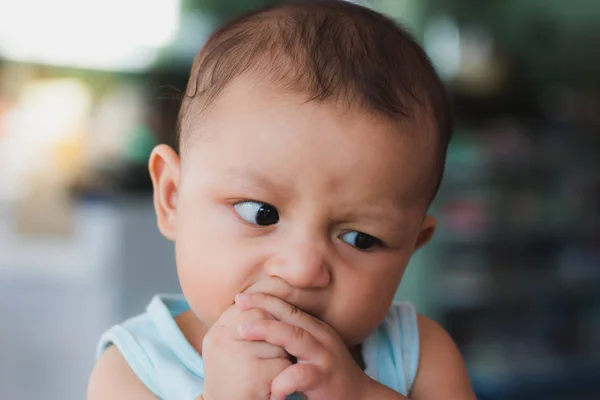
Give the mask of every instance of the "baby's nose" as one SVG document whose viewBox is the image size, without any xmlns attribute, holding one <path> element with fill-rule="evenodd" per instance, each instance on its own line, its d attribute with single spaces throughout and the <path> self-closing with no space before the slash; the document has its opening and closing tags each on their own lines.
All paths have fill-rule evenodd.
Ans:
<svg viewBox="0 0 600 400">
<path fill-rule="evenodd" d="M 305 289 L 322 288 L 327 287 L 331 281 L 331 271 L 325 256 L 326 252 L 325 245 L 315 242 L 305 242 L 283 247 L 280 252 L 267 262 L 266 270 L 269 275 L 280 278 L 292 287 Z"/>
</svg>

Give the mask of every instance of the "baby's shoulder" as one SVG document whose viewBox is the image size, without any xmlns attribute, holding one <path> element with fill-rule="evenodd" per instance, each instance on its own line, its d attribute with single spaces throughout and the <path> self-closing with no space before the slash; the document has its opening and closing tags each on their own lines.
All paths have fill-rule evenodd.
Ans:
<svg viewBox="0 0 600 400">
<path fill-rule="evenodd" d="M 409 302 L 400 302 L 392 304 L 386 316 L 382 326 L 392 338 L 390 339 L 397 341 L 401 339 L 405 346 L 409 347 L 413 347 L 417 350 L 421 360 L 428 355 L 423 353 L 424 347 L 430 347 L 435 345 L 441 343 L 445 346 L 453 345 L 453 342 L 446 330 L 438 323 L 432 319 L 422 314 L 418 313 L 415 306 Z"/>
<path fill-rule="evenodd" d="M 156 397 L 140 380 L 129 366 L 126 360 L 115 346 L 110 346 L 99 358 L 92 371 L 88 384 L 87 400 L 98 400 L 141 399 L 156 399 Z"/>
<path fill-rule="evenodd" d="M 160 337 L 158 329 L 148 313 L 144 313 L 113 326 L 102 335 L 97 345 L 96 352 L 96 364 L 90 378 L 88 398 L 93 399 L 116 398 L 156 398 L 160 392 L 157 382 L 157 373 L 154 361 L 156 354 L 168 354 L 166 342 Z M 110 389 L 110 395 L 106 392 Z"/>
<path fill-rule="evenodd" d="M 127 320 L 119 324 L 113 326 L 102 335 L 98 343 L 96 350 L 96 357 L 99 359 L 110 346 L 115 346 L 127 357 L 127 353 L 134 352 L 137 357 L 141 357 L 151 349 L 165 346 L 164 341 L 160 334 L 158 328 L 148 313 L 144 313 Z M 146 361 L 143 357 L 140 362 Z"/>
<path fill-rule="evenodd" d="M 186 310 L 186 304 L 178 297 L 159 295 L 152 300 L 144 313 L 114 326 L 102 335 L 97 347 L 98 364 L 101 366 L 105 358 L 112 362 L 123 362 L 143 386 L 157 397 L 162 398 L 195 398 L 201 391 L 203 384 L 203 365 L 200 357 L 186 340 L 174 319 Z M 109 352 L 117 352 L 118 356 L 108 356 Z"/>
<path fill-rule="evenodd" d="M 379 378 L 390 387 L 399 388 L 400 392 L 412 399 L 445 398 L 450 394 L 452 398 L 461 399 L 474 399 L 466 368 L 459 350 L 446 330 L 438 323 L 432 319 L 418 313 L 412 303 L 395 303 L 390 308 L 379 330 L 377 345 L 378 350 L 387 349 L 391 357 L 378 358 L 378 362 L 380 370 Z"/>
<path fill-rule="evenodd" d="M 419 398 L 444 397 L 450 394 L 458 399 L 475 399 L 470 382 L 465 364 L 458 348 L 449 334 L 440 324 L 428 317 L 418 314 L 417 320 L 419 335 L 419 366 L 410 398 L 421 399 Z"/>
</svg>

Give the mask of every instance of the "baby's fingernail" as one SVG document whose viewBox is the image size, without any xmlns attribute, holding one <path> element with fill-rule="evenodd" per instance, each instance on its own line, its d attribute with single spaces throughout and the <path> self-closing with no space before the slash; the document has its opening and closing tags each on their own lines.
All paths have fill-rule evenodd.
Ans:
<svg viewBox="0 0 600 400">
<path fill-rule="evenodd" d="M 249 296 L 246 294 L 242 293 L 238 293 L 236 296 L 236 303 L 239 302 L 243 302 L 247 300 Z"/>
<path fill-rule="evenodd" d="M 249 332 L 252 326 L 252 324 L 250 323 L 246 323 L 238 325 L 238 331 L 241 333 L 245 333 Z"/>
</svg>

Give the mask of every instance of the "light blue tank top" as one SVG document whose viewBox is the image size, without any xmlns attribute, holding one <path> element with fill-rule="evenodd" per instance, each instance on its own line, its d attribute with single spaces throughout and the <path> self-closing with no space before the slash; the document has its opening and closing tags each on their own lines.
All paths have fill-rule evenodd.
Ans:
<svg viewBox="0 0 600 400">
<path fill-rule="evenodd" d="M 195 400 L 203 391 L 203 382 L 204 370 L 202 358 L 188 342 L 178 327 L 174 318 L 190 308 L 182 295 L 156 295 L 148 306 L 146 312 L 112 328 L 102 335 L 97 348 L 97 358 L 111 345 L 115 345 L 128 363 L 130 367 L 143 384 L 161 400 Z M 372 378 L 404 395 L 408 396 L 416 375 L 419 357 L 419 340 L 416 311 L 411 303 L 397 303 L 392 305 L 381 325 L 364 341 L 362 348 L 363 357 L 366 366 L 365 373 Z"/>
</svg>

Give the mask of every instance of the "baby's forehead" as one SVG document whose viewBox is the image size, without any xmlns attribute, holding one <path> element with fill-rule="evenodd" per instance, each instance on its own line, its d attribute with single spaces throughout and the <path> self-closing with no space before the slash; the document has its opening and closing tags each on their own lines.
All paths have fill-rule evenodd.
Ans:
<svg viewBox="0 0 600 400">
<path fill-rule="evenodd" d="M 436 119 L 423 104 L 414 99 L 406 107 L 412 111 L 406 115 L 390 115 L 379 112 L 368 106 L 351 93 L 323 99 L 314 96 L 310 87 L 301 85 L 290 86 L 285 82 L 274 80 L 270 74 L 250 71 L 231 81 L 213 100 L 212 104 L 207 104 L 200 102 L 191 102 L 187 111 L 192 117 L 187 127 L 191 128 L 184 135 L 194 134 L 202 125 L 210 125 L 220 119 L 237 119 L 241 117 L 240 110 L 259 103 L 261 107 L 255 114 L 256 118 L 269 120 L 273 115 L 274 110 L 288 114 L 299 113 L 316 108 L 321 108 L 330 112 L 334 112 L 346 118 L 360 118 L 379 130 L 384 126 L 385 130 L 396 136 L 406 136 L 411 140 L 436 141 Z"/>
<path fill-rule="evenodd" d="M 394 188 L 403 193 L 416 193 L 420 184 L 431 181 L 434 152 L 429 144 L 423 143 L 414 123 L 403 124 L 374 116 L 368 111 L 358 107 L 348 108 L 330 101 L 309 100 L 307 96 L 273 86 L 242 80 L 231 85 L 206 113 L 200 129 L 195 133 L 199 139 L 194 141 L 193 147 L 205 147 L 205 151 L 191 153 L 201 158 L 217 154 L 221 161 L 210 169 L 221 168 L 226 172 L 221 179 L 226 180 L 233 178 L 238 182 L 248 180 L 257 182 L 268 188 L 290 188 L 293 181 L 305 181 L 323 188 L 338 188 L 352 195 L 354 191 L 375 198 L 384 192 L 377 185 Z M 219 143 L 215 148 L 210 144 Z"/>
</svg>

